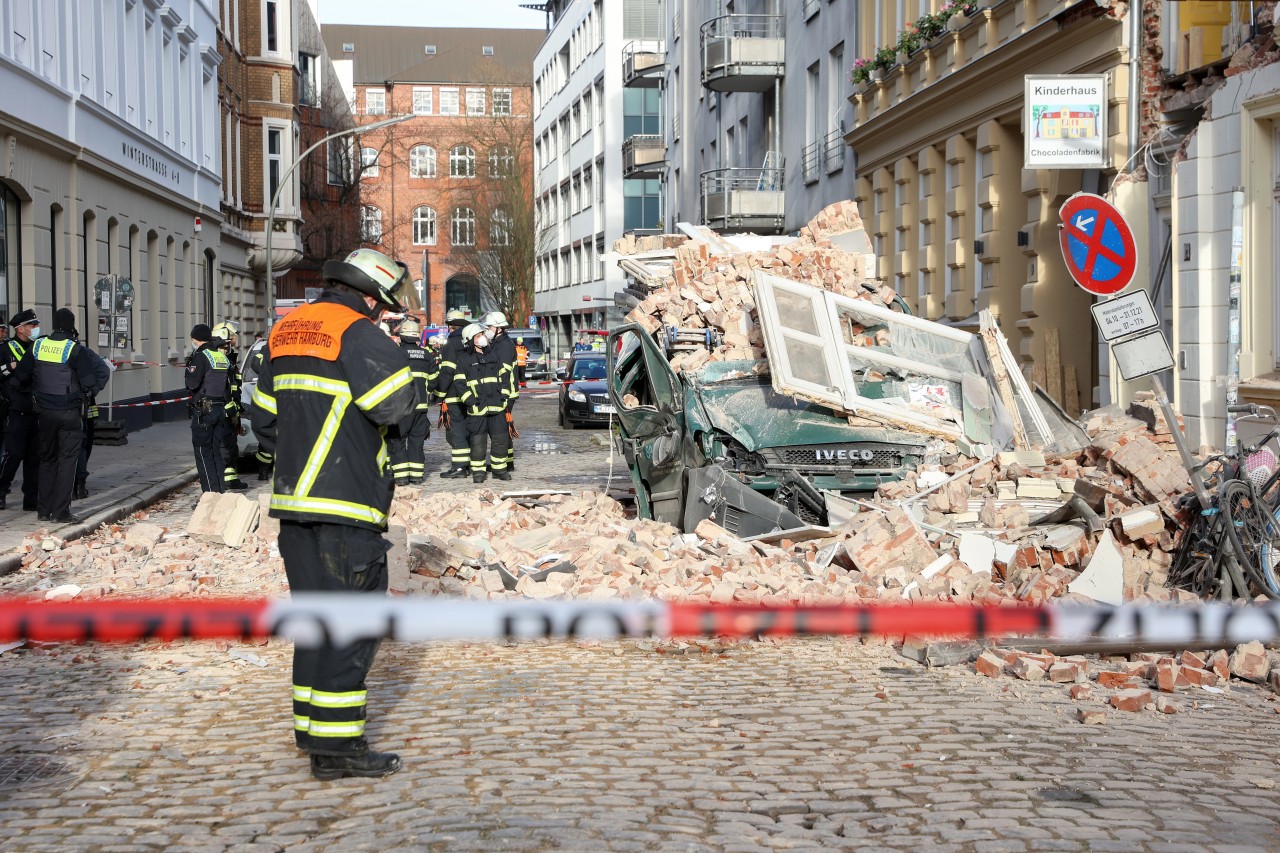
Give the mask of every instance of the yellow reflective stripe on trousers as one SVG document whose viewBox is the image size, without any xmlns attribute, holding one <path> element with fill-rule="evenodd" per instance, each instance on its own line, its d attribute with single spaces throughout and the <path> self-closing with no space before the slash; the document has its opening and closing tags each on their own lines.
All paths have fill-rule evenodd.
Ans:
<svg viewBox="0 0 1280 853">
<path fill-rule="evenodd" d="M 383 401 L 397 390 L 412 383 L 413 379 L 410 369 L 406 366 L 385 379 L 355 401 L 356 405 L 363 410 L 367 410 L 376 406 Z"/>
<path fill-rule="evenodd" d="M 309 734 L 313 737 L 332 737 L 339 738 L 358 737 L 364 734 L 365 726 L 364 721 L 335 722 L 318 721 L 313 719 L 310 721 Z"/>
<path fill-rule="evenodd" d="M 272 414 L 278 414 L 276 401 L 275 397 L 263 392 L 259 387 L 255 387 L 251 398 L 253 405 L 257 406 L 263 410 Z"/>
<path fill-rule="evenodd" d="M 313 707 L 338 708 L 360 707 L 366 704 L 367 696 L 367 691 L 329 692 L 313 690 L 310 702 Z"/>
<path fill-rule="evenodd" d="M 294 729 L 297 731 L 308 731 L 310 727 L 310 718 L 308 717 L 294 714 Z"/>
<path fill-rule="evenodd" d="M 309 702 L 311 697 L 312 690 L 308 687 L 302 687 L 295 685 L 292 688 L 292 697 L 294 701 Z"/>
<path fill-rule="evenodd" d="M 344 501 L 312 497 L 294 497 L 285 495 L 273 494 L 270 503 L 270 509 L 337 516 L 371 523 L 377 525 L 384 525 L 387 518 L 386 514 L 372 507 Z"/>
</svg>

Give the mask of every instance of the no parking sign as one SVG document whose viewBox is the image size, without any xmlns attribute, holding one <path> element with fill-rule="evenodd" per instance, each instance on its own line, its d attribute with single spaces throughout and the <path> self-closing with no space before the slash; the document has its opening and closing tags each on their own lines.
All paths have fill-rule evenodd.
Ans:
<svg viewBox="0 0 1280 853">
<path fill-rule="evenodd" d="M 1060 235 L 1061 250 L 1069 273 L 1079 286 L 1091 293 L 1101 296 L 1111 296 L 1124 290 L 1133 279 L 1137 261 L 1136 245 L 1130 228 L 1119 211 L 1101 196 L 1089 193 L 1077 193 L 1069 198 L 1060 209 L 1061 226 Z"/>
</svg>

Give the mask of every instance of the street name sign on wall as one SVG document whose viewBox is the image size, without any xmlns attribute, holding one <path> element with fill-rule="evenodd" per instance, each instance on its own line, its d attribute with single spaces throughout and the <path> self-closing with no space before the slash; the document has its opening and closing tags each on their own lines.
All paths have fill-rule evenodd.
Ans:
<svg viewBox="0 0 1280 853">
<path fill-rule="evenodd" d="M 1106 75 L 1027 75 L 1025 79 L 1024 112 L 1025 168 L 1034 169 L 1071 168 L 1104 168 L 1107 164 L 1106 148 L 1107 132 L 1107 93 L 1108 83 Z"/>
<path fill-rule="evenodd" d="M 1094 304 L 1091 309 L 1096 324 L 1104 341 L 1109 343 L 1121 338 L 1147 331 L 1159 327 L 1159 320 L 1146 290 L 1137 290 L 1130 294 Z"/>
<path fill-rule="evenodd" d="M 1124 290 L 1132 280 L 1136 269 L 1137 250 L 1131 229 L 1118 210 L 1101 196 L 1089 193 L 1076 193 L 1060 207 L 1060 246 L 1069 274 L 1085 290 L 1096 295 L 1111 296 Z"/>
</svg>

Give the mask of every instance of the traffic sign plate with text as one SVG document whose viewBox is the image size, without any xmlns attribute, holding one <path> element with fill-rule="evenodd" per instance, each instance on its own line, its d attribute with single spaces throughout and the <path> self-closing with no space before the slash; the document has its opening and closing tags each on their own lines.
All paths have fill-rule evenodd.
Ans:
<svg viewBox="0 0 1280 853">
<path fill-rule="evenodd" d="M 1062 253 L 1069 273 L 1079 286 L 1095 295 L 1109 296 L 1123 291 L 1132 280 L 1136 269 L 1137 253 L 1132 231 L 1120 212 L 1101 196 L 1089 193 L 1076 193 L 1060 207 L 1060 241 Z"/>
<path fill-rule="evenodd" d="M 1159 327 L 1159 319 L 1152 304 L 1148 293 L 1144 290 L 1138 290 L 1132 293 L 1092 305 L 1091 309 L 1095 322 L 1104 341 L 1111 342 L 1123 337 L 1143 332 Z"/>
</svg>

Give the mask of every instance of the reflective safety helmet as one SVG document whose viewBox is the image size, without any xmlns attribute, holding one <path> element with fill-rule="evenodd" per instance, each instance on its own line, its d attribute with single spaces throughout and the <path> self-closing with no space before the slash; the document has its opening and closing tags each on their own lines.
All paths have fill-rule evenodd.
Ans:
<svg viewBox="0 0 1280 853">
<path fill-rule="evenodd" d="M 398 313 L 404 309 L 396 294 L 403 289 L 406 278 L 403 269 L 386 255 L 373 249 L 361 248 L 350 253 L 342 260 L 326 261 L 322 269 L 322 276 L 327 281 L 332 281 L 347 285 L 367 296 L 372 297 L 385 307 Z"/>
<path fill-rule="evenodd" d="M 476 335 L 483 333 L 486 329 L 481 325 L 476 323 L 472 323 L 464 327 L 461 333 L 461 337 L 464 343 L 471 342 Z"/>
<path fill-rule="evenodd" d="M 230 342 L 238 337 L 238 325 L 232 321 L 222 321 L 213 327 L 212 331 L 212 335 L 225 341 Z"/>
<path fill-rule="evenodd" d="M 460 309 L 450 309 L 446 314 L 446 323 L 451 326 L 456 325 L 467 325 L 469 321 L 465 313 Z"/>
<path fill-rule="evenodd" d="M 507 327 L 509 324 L 503 313 L 499 311 L 490 311 L 481 318 L 480 323 L 485 326 L 500 327 Z"/>
<path fill-rule="evenodd" d="M 411 318 L 407 318 L 400 324 L 399 334 L 403 337 L 407 337 L 417 339 L 421 334 L 421 328 L 418 322 Z"/>
<path fill-rule="evenodd" d="M 524 338 L 522 337 L 517 337 L 516 339 L 516 343 L 519 344 L 523 344 L 524 342 Z"/>
<path fill-rule="evenodd" d="M 447 337 L 442 334 L 438 334 L 429 339 L 430 345 L 438 349 L 443 348 L 447 342 Z"/>
</svg>

